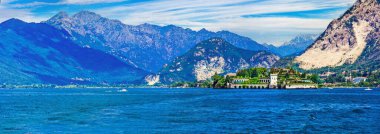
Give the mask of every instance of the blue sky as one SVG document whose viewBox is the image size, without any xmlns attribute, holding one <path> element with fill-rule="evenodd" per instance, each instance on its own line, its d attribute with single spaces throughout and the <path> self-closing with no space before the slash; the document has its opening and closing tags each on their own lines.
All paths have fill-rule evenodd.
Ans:
<svg viewBox="0 0 380 134">
<path fill-rule="evenodd" d="M 195 30 L 199 30 L 203 28 L 213 31 L 228 30 L 253 39 L 261 43 L 269 43 L 279 45 L 289 40 L 299 34 L 319 34 L 325 29 L 329 22 L 343 14 L 356 0 L 1 0 L 0 9 L 0 22 L 4 21 L 10 18 L 18 18 L 28 22 L 38 22 L 46 20 L 60 11 L 64 11 L 73 14 L 83 10 L 92 11 L 109 18 L 113 19 L 117 19 L 127 24 L 136 25 L 144 23 L 148 23 L 160 25 L 167 25 L 172 24 Z"/>
</svg>

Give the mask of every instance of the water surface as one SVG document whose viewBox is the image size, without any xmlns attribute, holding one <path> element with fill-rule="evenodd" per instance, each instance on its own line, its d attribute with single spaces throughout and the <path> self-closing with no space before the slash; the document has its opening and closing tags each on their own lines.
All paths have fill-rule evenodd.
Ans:
<svg viewBox="0 0 380 134">
<path fill-rule="evenodd" d="M 380 133 L 380 90 L 366 91 L 362 89 L 348 89 L 294 90 L 290 91 L 282 90 L 224 90 L 202 89 L 130 89 L 126 92 L 117 92 L 118 89 L 0 89 L 0 133 L 153 133 L 262 133 Z"/>
</svg>

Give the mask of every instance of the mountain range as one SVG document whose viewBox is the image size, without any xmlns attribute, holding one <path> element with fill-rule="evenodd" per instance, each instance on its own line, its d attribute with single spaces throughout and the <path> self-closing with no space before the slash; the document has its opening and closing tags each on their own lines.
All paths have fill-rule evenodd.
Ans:
<svg viewBox="0 0 380 134">
<path fill-rule="evenodd" d="M 257 51 L 262 50 L 271 51 L 264 46 L 250 39 L 227 31 L 211 32 L 204 29 L 197 31 L 186 29 L 172 25 L 164 26 L 160 26 L 148 24 L 136 25 L 138 26 L 127 25 L 117 20 L 108 19 L 92 12 L 83 11 L 71 16 L 64 12 L 59 13 L 50 19 L 44 22 L 57 28 L 66 31 L 71 35 L 71 39 L 81 46 L 86 46 L 106 52 L 120 58 L 130 65 L 144 70 L 150 72 L 157 72 L 161 70 L 164 65 L 170 62 L 175 58 L 187 52 L 198 43 L 213 37 L 221 37 L 237 47 L 249 50 Z"/>
</svg>

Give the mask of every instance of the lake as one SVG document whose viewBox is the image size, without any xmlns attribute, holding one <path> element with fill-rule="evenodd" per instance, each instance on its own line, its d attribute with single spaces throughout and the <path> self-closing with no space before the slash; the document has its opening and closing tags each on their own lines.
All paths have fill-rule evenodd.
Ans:
<svg viewBox="0 0 380 134">
<path fill-rule="evenodd" d="M 128 89 L 128 92 L 119 92 L 115 89 L 0 89 L 0 133 L 380 133 L 380 88 L 369 92 L 362 89 L 345 89 L 293 90 L 224 90 L 202 89 Z"/>
</svg>

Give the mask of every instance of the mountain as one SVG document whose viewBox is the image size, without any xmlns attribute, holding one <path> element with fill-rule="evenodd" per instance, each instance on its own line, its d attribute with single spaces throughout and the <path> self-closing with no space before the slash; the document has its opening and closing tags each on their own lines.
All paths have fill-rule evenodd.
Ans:
<svg viewBox="0 0 380 134">
<path fill-rule="evenodd" d="M 339 18 L 331 22 L 323 34 L 301 55 L 293 60 L 303 69 L 316 69 L 326 67 L 355 66 L 360 66 L 370 67 L 373 69 L 378 69 L 380 61 L 379 49 L 380 23 L 380 6 L 378 0 L 358 0 L 352 7 Z"/>
<path fill-rule="evenodd" d="M 266 47 L 269 51 L 280 56 L 282 56 L 282 51 L 276 46 L 272 44 L 263 43 L 262 45 Z"/>
<path fill-rule="evenodd" d="M 143 69 L 150 72 L 159 72 L 165 64 L 169 63 L 178 56 L 182 55 L 194 47 L 195 44 L 213 37 L 219 37 L 224 39 L 236 46 L 240 48 L 256 51 L 263 50 L 268 50 L 266 47 L 246 37 L 243 37 L 227 31 L 213 32 L 207 31 L 205 28 L 199 31 L 195 31 L 171 25 L 161 27 L 156 25 L 146 24 L 135 26 L 123 24 L 122 22 L 105 18 L 92 12 L 83 11 L 71 16 L 70 16 L 63 12 L 59 13 L 44 23 L 51 25 L 59 29 L 67 31 L 73 38 L 70 38 L 82 46 L 89 47 L 106 52 L 120 58 L 130 65 Z"/>
<path fill-rule="evenodd" d="M 288 42 L 286 42 L 280 46 L 279 47 L 269 44 L 262 44 L 271 52 L 277 54 L 283 57 L 298 55 L 307 49 L 315 40 L 318 36 L 313 34 L 301 34 L 303 35 L 299 35 L 292 39 Z"/>
<path fill-rule="evenodd" d="M 131 84 L 140 79 L 149 73 L 131 66 L 111 55 L 95 49 L 79 46 L 69 39 L 70 35 L 65 31 L 59 30 L 49 25 L 40 23 L 28 23 L 15 19 L 11 19 L 0 24 L 0 34 L 1 38 L 0 43 L 0 82 L 10 84 L 57 84 L 61 85 L 72 84 L 88 84 L 111 83 L 120 83 Z"/>
<path fill-rule="evenodd" d="M 282 57 L 283 56 L 297 55 L 301 53 L 307 49 L 310 45 L 312 45 L 318 36 L 319 35 L 309 34 L 302 34 L 304 35 L 299 35 L 294 38 L 288 42 L 286 42 L 278 48 Z"/>
<path fill-rule="evenodd" d="M 210 78 L 216 73 L 224 73 L 235 72 L 239 69 L 247 68 L 252 67 L 271 67 L 275 62 L 279 60 L 279 57 L 275 55 L 268 52 L 262 51 L 253 51 L 241 49 L 234 46 L 221 38 L 212 38 L 202 42 L 198 44 L 190 50 L 185 54 L 177 58 L 170 64 L 163 69 L 160 73 L 159 78 L 161 82 L 166 83 L 170 83 L 178 81 L 196 81 L 205 80 Z"/>
</svg>

